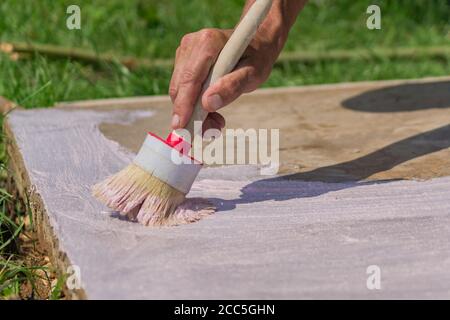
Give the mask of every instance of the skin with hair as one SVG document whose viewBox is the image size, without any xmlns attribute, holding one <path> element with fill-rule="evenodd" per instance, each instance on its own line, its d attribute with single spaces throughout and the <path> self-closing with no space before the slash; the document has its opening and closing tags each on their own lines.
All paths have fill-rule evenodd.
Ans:
<svg viewBox="0 0 450 320">
<path fill-rule="evenodd" d="M 204 129 L 214 128 L 219 129 L 225 127 L 225 119 L 216 111 L 231 103 L 241 95 L 255 90 L 269 77 L 271 70 L 287 39 L 289 31 L 307 0 L 274 0 L 268 15 L 259 28 L 257 33 L 237 65 L 232 72 L 221 78 L 207 89 L 201 99 L 203 107 L 206 111 L 210 112 L 204 123 Z M 187 34 L 182 38 L 179 46 L 176 51 L 175 64 L 169 88 L 169 94 L 173 103 L 172 121 L 171 125 L 173 129 L 183 128 L 188 122 L 201 90 L 203 83 L 206 79 L 210 69 L 233 31 L 232 29 L 203 29 L 196 32 Z M 242 17 L 256 0 L 248 0 L 243 9 Z"/>
</svg>

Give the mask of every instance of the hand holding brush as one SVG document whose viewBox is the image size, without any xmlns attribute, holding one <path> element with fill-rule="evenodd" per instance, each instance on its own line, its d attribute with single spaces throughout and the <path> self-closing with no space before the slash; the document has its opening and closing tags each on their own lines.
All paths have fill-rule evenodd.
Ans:
<svg viewBox="0 0 450 320">
<path fill-rule="evenodd" d="M 193 124 L 197 121 L 204 121 L 209 113 L 202 108 L 202 94 L 219 79 L 233 71 L 244 52 L 253 38 L 272 5 L 272 0 L 256 0 L 248 10 L 225 44 L 201 89 L 194 107 L 191 111 L 189 120 L 185 125 L 180 121 L 173 127 L 177 128 L 184 127 L 184 130 L 175 130 L 164 140 L 151 133 L 148 134 L 139 152 L 131 164 L 116 174 L 97 184 L 93 188 L 93 194 L 109 207 L 145 225 L 174 225 L 191 222 L 190 218 L 185 215 L 177 214 L 177 210 L 183 202 L 193 183 L 201 167 L 200 163 L 189 156 L 190 141 L 194 141 L 195 136 L 201 136 L 202 132 Z M 175 150 L 180 152 L 179 156 L 185 159 L 181 164 L 173 161 L 172 154 Z M 213 213 L 213 208 L 205 208 L 203 214 Z M 179 98 L 180 92 L 177 91 L 175 101 Z M 190 137 L 186 137 L 187 132 Z"/>
</svg>

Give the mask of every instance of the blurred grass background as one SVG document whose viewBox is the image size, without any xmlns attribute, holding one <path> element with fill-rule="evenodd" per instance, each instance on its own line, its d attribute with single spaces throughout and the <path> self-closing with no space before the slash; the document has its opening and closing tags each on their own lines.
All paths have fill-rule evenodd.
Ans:
<svg viewBox="0 0 450 320">
<path fill-rule="evenodd" d="M 66 7 L 75 2 L 68 0 L 3 0 L 0 4 L 0 41 L 52 44 L 67 47 L 81 48 L 95 52 L 150 59 L 161 58 L 172 58 L 182 36 L 186 33 L 208 27 L 231 28 L 239 17 L 244 0 L 175 0 L 167 1 L 145 0 L 76 0 L 81 9 L 81 30 L 67 30 L 66 25 Z M 364 0 L 354 1 L 313 0 L 308 3 L 291 32 L 285 52 L 327 52 L 334 49 L 389 48 L 405 47 L 412 48 L 450 45 L 449 25 L 450 13 L 448 0 Z M 53 105 L 56 101 L 142 95 L 166 94 L 171 74 L 171 68 L 144 68 L 131 71 L 119 64 L 110 63 L 99 67 L 68 60 L 56 60 L 44 56 L 34 55 L 27 59 L 12 61 L 3 57 L 0 61 L 0 94 L 28 107 Z M 277 66 L 265 86 L 299 85 L 348 81 L 388 79 L 446 75 L 450 73 L 450 57 L 443 59 L 422 58 L 413 60 L 387 59 L 344 61 L 319 61 L 315 63 L 291 63 Z M 367 7 L 371 4 L 379 4 L 382 14 L 382 30 L 370 30 L 366 29 Z M 40 89 L 39 94 L 33 94 Z"/>
<path fill-rule="evenodd" d="M 0 42 L 16 42 L 32 44 L 50 44 L 68 48 L 79 48 L 94 52 L 148 59 L 172 58 L 183 34 L 208 27 L 232 28 L 240 15 L 244 0 L 174 0 L 168 1 L 146 0 L 0 0 Z M 310 0 L 292 30 L 284 52 L 294 53 L 383 48 L 426 48 L 450 46 L 450 0 Z M 40 54 L 31 54 L 15 60 L 0 51 L 0 95 L 26 107 L 50 106 L 60 101 L 143 95 L 167 94 L 172 67 L 138 68 L 131 70 L 119 63 L 112 62 L 95 65 L 71 59 L 56 59 Z M 59 298 L 62 284 L 49 274 L 49 268 L 36 258 L 31 260 L 23 255 L 33 256 L 34 251 L 20 249 L 24 242 L 19 239 L 26 234 L 25 215 L 15 198 L 5 191 L 5 185 L 8 174 L 6 167 L 7 159 L 2 140 L 0 149 L 0 298 Z M 282 63 L 276 66 L 265 86 L 299 85 L 353 81 L 450 75 L 450 56 L 437 57 L 424 56 L 413 59 L 391 59 L 380 57 L 369 59 L 352 59 L 343 61 L 327 60 Z M 72 3 L 81 7 L 81 30 L 67 30 L 66 25 L 66 9 Z M 382 30 L 366 29 L 367 7 L 375 3 L 381 7 Z M 43 289 L 39 293 L 37 282 Z"/>
</svg>

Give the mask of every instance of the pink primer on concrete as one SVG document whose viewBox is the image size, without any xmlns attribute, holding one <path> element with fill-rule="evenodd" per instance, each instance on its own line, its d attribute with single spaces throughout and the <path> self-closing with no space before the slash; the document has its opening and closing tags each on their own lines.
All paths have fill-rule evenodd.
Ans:
<svg viewBox="0 0 450 320">
<path fill-rule="evenodd" d="M 176 210 L 175 212 L 167 222 L 164 226 L 172 226 L 186 224 L 199 221 L 201 219 L 209 215 L 214 213 L 216 209 L 209 201 L 203 198 L 187 198 Z M 144 210 L 139 210 L 136 217 L 137 221 L 146 226 L 150 226 L 155 224 L 154 215 Z M 150 201 L 152 199 L 146 199 Z"/>
<path fill-rule="evenodd" d="M 141 132 L 134 124 L 123 128 L 116 122 L 131 121 L 137 117 L 147 127 L 148 121 L 131 109 L 116 111 L 61 110 L 56 109 L 12 110 L 7 119 L 23 161 L 24 173 L 29 176 L 28 190 L 40 196 L 43 204 L 38 213 L 46 216 L 55 236 L 55 252 L 67 258 L 69 263 L 80 267 L 82 288 L 87 298 L 96 299 L 393 299 L 448 299 L 450 295 L 450 197 L 450 176 L 422 181 L 348 182 L 340 183 L 264 178 L 252 173 L 249 167 L 207 168 L 201 171 L 189 194 L 190 197 L 208 198 L 218 209 L 218 213 L 199 222 L 172 228 L 149 228 L 112 217 L 99 202 L 90 195 L 90 187 L 97 181 L 120 170 L 133 159 L 134 155 L 123 148 L 121 140 L 107 139 L 97 123 L 112 122 L 117 136 L 132 135 L 131 129 Z M 320 110 L 330 110 L 328 119 L 319 118 L 325 122 L 338 118 L 331 110 L 332 101 L 346 97 L 345 88 L 341 85 L 316 92 L 310 88 L 291 89 L 300 92 L 289 100 L 285 91 L 275 99 L 279 91 L 271 90 L 263 99 L 274 108 L 269 121 L 276 121 L 281 106 L 307 105 L 304 111 L 307 115 L 313 94 L 318 96 L 314 103 Z M 367 290 L 367 266 L 380 265 L 382 290 Z M 422 131 L 445 125 L 446 109 L 441 109 L 442 119 L 436 122 L 427 121 L 427 127 L 416 124 Z M 390 124 L 405 123 L 412 126 L 412 121 L 397 113 L 388 115 Z M 440 130 L 435 143 L 445 147 L 447 130 Z M 437 114 L 438 108 L 411 112 L 411 118 L 420 119 L 421 112 Z M 355 122 L 350 113 L 344 118 L 346 124 Z M 243 117 L 246 103 L 242 103 L 239 116 Z M 378 114 L 371 120 L 387 121 Z M 449 101 L 442 95 L 435 95 L 442 101 Z M 362 120 L 357 130 L 368 124 Z M 135 134 L 138 148 L 142 140 Z M 318 156 L 318 167 L 325 166 Z M 393 136 L 394 142 L 405 137 Z M 335 133 L 343 128 L 330 128 Z M 344 154 L 348 149 L 337 148 Z M 308 124 L 315 119 L 307 118 Z M 339 163 L 346 159 L 336 158 Z"/>
</svg>

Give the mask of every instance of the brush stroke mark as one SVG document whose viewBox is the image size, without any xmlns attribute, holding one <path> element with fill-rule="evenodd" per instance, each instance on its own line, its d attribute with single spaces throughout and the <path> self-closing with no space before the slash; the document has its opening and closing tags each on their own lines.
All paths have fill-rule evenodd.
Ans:
<svg viewBox="0 0 450 320">
<path fill-rule="evenodd" d="M 259 201 L 237 203 L 234 211 L 175 228 L 146 228 L 136 223 L 125 223 L 106 214 L 97 214 L 105 208 L 90 195 L 90 185 L 127 165 L 134 155 L 103 136 L 93 125 L 101 119 L 109 119 L 110 114 L 80 113 L 86 122 L 77 120 L 78 114 L 53 110 L 12 112 L 8 118 L 32 184 L 41 196 L 45 207 L 40 213 L 48 215 L 58 241 L 58 248 L 67 255 L 72 263 L 80 267 L 83 286 L 88 298 L 96 299 L 258 299 L 341 298 L 373 298 L 374 294 L 365 288 L 365 268 L 374 263 L 382 266 L 388 282 L 377 298 L 448 298 L 450 278 L 449 241 L 450 229 L 450 177 L 423 181 L 399 181 L 382 184 L 355 185 L 351 183 L 329 183 L 299 180 L 263 182 L 259 183 L 258 169 L 250 167 L 211 168 L 202 170 L 189 195 L 194 197 L 236 200 L 245 186 L 249 197 L 254 197 Z M 311 196 L 298 198 L 299 191 Z"/>
<path fill-rule="evenodd" d="M 15 111 L 9 119 L 18 138 L 23 137 L 32 137 L 33 141 L 23 146 L 26 150 L 23 154 L 25 162 L 29 164 L 28 170 L 33 173 L 31 182 L 44 194 L 56 193 L 61 196 L 54 199 L 55 209 L 66 215 L 65 207 L 68 201 L 79 214 L 80 219 L 89 212 L 95 212 L 106 213 L 110 216 L 116 216 L 115 211 L 108 210 L 91 196 L 91 186 L 109 176 L 117 172 L 130 163 L 135 155 L 114 141 L 107 139 L 98 129 L 99 123 L 109 123 L 130 124 L 139 119 L 153 116 L 153 110 L 121 110 L 99 111 L 80 109 L 38 109 L 23 111 Z M 205 216 L 205 212 L 212 212 L 211 204 L 199 199 L 193 199 L 187 198 L 182 208 L 178 210 L 176 217 L 189 221 L 196 221 Z M 58 146 L 62 145 L 67 147 L 63 150 Z M 57 216 L 50 216 L 51 219 L 57 219 Z"/>
</svg>

